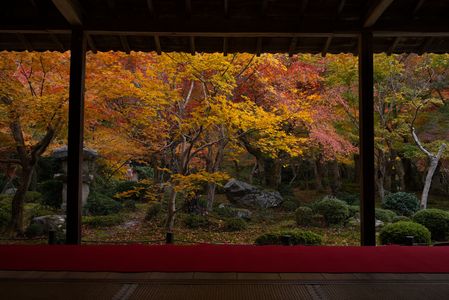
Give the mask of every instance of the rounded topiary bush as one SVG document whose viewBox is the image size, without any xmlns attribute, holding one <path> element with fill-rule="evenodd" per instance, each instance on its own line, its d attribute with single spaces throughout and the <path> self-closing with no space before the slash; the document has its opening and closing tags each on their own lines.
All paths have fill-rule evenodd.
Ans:
<svg viewBox="0 0 449 300">
<path fill-rule="evenodd" d="M 85 208 L 88 214 L 97 216 L 102 215 L 106 215 L 118 213 L 121 209 L 121 205 L 120 203 L 105 195 L 95 192 L 91 192 L 88 197 L 87 204 L 86 202 Z"/>
<path fill-rule="evenodd" d="M 294 230 L 287 230 L 283 231 L 271 233 L 267 233 L 260 236 L 254 241 L 258 245 L 283 245 L 283 239 L 289 238 L 291 245 L 320 245 L 322 242 L 322 237 L 319 235 L 310 231 Z"/>
<path fill-rule="evenodd" d="M 414 214 L 419 208 L 419 203 L 418 199 L 415 194 L 411 193 L 401 192 L 393 193 L 387 195 L 383 204 L 382 203 L 382 208 L 391 210 L 395 212 L 399 215 L 410 216 Z"/>
<path fill-rule="evenodd" d="M 150 221 L 157 217 L 162 210 L 162 205 L 159 203 L 154 203 L 150 204 L 146 212 L 145 219 L 146 221 Z"/>
<path fill-rule="evenodd" d="M 230 218 L 225 221 L 224 228 L 227 231 L 231 232 L 240 231 L 246 229 L 247 225 L 247 223 L 243 220 L 239 218 Z"/>
<path fill-rule="evenodd" d="M 392 221 L 392 223 L 394 223 L 402 221 L 410 221 L 412 220 L 408 217 L 404 216 L 395 216 Z"/>
<path fill-rule="evenodd" d="M 300 207 L 295 211 L 295 215 L 296 223 L 301 226 L 311 226 L 312 224 L 312 220 L 314 213 L 312 209 L 308 207 Z"/>
<path fill-rule="evenodd" d="M 392 222 L 394 217 L 397 216 L 395 212 L 390 210 L 377 208 L 375 210 L 375 218 L 385 223 L 390 223 Z"/>
<path fill-rule="evenodd" d="M 420 224 L 408 221 L 400 221 L 400 222 L 389 224 L 382 228 L 379 235 L 380 243 L 384 245 L 389 244 L 398 244 L 402 245 L 407 244 L 407 236 L 414 236 L 414 243 L 426 244 L 430 244 L 431 240 L 431 234 L 429 230 L 424 226 Z"/>
<path fill-rule="evenodd" d="M 208 227 L 210 223 L 207 217 L 205 216 L 190 214 L 184 218 L 184 224 L 189 228 L 194 229 Z"/>
<path fill-rule="evenodd" d="M 413 221 L 420 224 L 424 226 L 430 230 L 432 239 L 439 241 L 444 240 L 448 237 L 449 233 L 449 212 L 439 209 L 426 209 L 417 212 L 413 217 Z"/>
<path fill-rule="evenodd" d="M 61 180 L 52 179 L 41 182 L 38 186 L 38 190 L 42 193 L 41 200 L 40 200 L 43 205 L 49 206 L 57 209 L 61 208 L 62 203 L 62 199 L 63 183 Z"/>
<path fill-rule="evenodd" d="M 349 216 L 349 212 L 348 205 L 343 201 L 330 197 L 326 197 L 321 200 L 313 204 L 313 211 L 323 216 L 324 216 L 327 225 L 343 225 Z"/>
<path fill-rule="evenodd" d="M 287 200 L 283 202 L 282 202 L 281 206 L 284 210 L 289 211 L 295 211 L 298 207 L 299 206 L 297 202 L 292 200 Z"/>
<path fill-rule="evenodd" d="M 5 227 L 9 224 L 11 216 L 11 200 L 8 198 L 4 197 L 3 199 L 0 199 L 0 229 Z"/>
<path fill-rule="evenodd" d="M 349 205 L 348 208 L 349 217 L 358 218 L 360 213 L 360 207 L 356 205 Z"/>
<path fill-rule="evenodd" d="M 88 226 L 95 228 L 100 227 L 104 227 L 118 225 L 124 222 L 124 218 L 122 215 L 118 214 L 113 214 L 111 215 L 87 216 L 82 217 L 82 223 Z"/>
</svg>

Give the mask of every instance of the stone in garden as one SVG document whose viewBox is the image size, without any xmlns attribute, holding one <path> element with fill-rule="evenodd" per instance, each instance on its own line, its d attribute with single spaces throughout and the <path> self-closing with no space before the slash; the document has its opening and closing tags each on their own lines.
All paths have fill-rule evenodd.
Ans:
<svg viewBox="0 0 449 300">
<path fill-rule="evenodd" d="M 349 225 L 352 226 L 360 225 L 360 219 L 356 218 L 350 218 L 348 222 Z M 376 219 L 375 222 L 375 228 L 384 226 L 384 222 L 380 220 Z"/>
<path fill-rule="evenodd" d="M 222 203 L 218 205 L 219 210 L 220 209 L 227 208 L 232 214 L 232 216 L 238 218 L 243 219 L 250 220 L 252 216 L 252 212 L 248 209 L 242 208 L 237 208 L 233 207 L 228 204 L 226 204 Z"/>
<path fill-rule="evenodd" d="M 224 187 L 226 195 L 230 202 L 236 204 L 246 206 L 254 206 L 264 208 L 278 207 L 282 203 L 283 199 L 278 191 L 269 191 L 263 190 L 257 187 L 241 181 L 235 179 L 231 179 Z"/>
<path fill-rule="evenodd" d="M 65 215 L 48 215 L 44 216 L 34 217 L 31 221 L 31 222 L 30 226 L 34 224 L 41 226 L 42 229 L 43 227 L 43 231 L 46 235 L 50 230 L 58 232 L 61 232 L 65 230 Z"/>
<path fill-rule="evenodd" d="M 95 165 L 95 161 L 98 156 L 97 151 L 88 148 L 84 148 L 83 151 L 82 178 L 82 206 L 84 207 L 87 202 L 88 196 L 90 192 L 90 183 L 94 180 Z M 58 148 L 53 151 L 52 156 L 57 159 L 62 161 L 63 174 L 55 174 L 54 177 L 55 179 L 59 179 L 63 181 L 62 202 L 62 208 L 66 210 L 67 196 L 67 170 L 68 146 L 63 146 Z"/>
</svg>

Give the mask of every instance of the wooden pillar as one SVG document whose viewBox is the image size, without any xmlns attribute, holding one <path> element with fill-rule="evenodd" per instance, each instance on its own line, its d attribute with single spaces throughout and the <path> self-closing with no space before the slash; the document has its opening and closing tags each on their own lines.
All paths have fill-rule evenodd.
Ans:
<svg viewBox="0 0 449 300">
<path fill-rule="evenodd" d="M 86 52 L 86 37 L 82 29 L 76 28 L 72 29 L 71 42 L 70 73 L 69 103 L 68 124 L 68 133 L 67 186 L 67 195 L 66 244 L 81 244 L 81 226 L 82 192 L 82 172 L 83 150 L 84 105 L 85 58 Z"/>
<path fill-rule="evenodd" d="M 374 86 L 373 79 L 373 45 L 372 41 L 373 37 L 371 32 L 361 32 L 359 39 L 359 53 L 358 57 L 359 77 L 359 134 L 360 156 L 360 178 L 361 190 L 360 209 L 361 231 L 361 246 L 375 246 L 376 242 L 375 223 L 375 196 L 374 141 L 374 117 L 373 90 Z"/>
</svg>

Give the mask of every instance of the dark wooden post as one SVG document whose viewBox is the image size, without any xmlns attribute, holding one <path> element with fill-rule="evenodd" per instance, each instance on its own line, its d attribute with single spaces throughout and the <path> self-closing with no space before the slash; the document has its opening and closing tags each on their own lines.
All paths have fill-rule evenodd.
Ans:
<svg viewBox="0 0 449 300">
<path fill-rule="evenodd" d="M 373 90 L 374 86 L 373 79 L 373 45 L 372 41 L 373 37 L 371 32 L 361 32 L 359 39 L 359 54 L 358 58 L 359 76 L 359 124 L 360 168 L 361 199 L 360 204 L 361 236 L 361 246 L 375 246 L 376 242 L 375 225 L 375 179 L 374 175 L 375 171 L 374 166 L 374 117 Z"/>
<path fill-rule="evenodd" d="M 71 38 L 70 78 L 69 100 L 68 129 L 67 188 L 67 195 L 66 244 L 81 244 L 81 210 L 82 188 L 82 172 L 83 150 L 84 105 L 85 58 L 86 52 L 86 38 L 82 29 L 73 28 Z"/>
</svg>

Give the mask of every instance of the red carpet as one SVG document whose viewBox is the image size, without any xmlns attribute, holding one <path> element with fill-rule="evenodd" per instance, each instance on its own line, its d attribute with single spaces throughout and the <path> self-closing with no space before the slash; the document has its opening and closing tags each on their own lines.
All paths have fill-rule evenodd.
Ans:
<svg viewBox="0 0 449 300">
<path fill-rule="evenodd" d="M 167 272 L 318 272 L 338 273 L 351 272 L 387 272 L 412 273 L 416 272 L 449 273 L 449 247 L 416 247 L 394 246 L 370 247 L 322 247 L 286 246 L 250 246 L 203 245 L 187 246 L 161 245 L 157 246 L 135 245 L 93 246 L 74 246 L 60 245 L 56 246 L 36 245 L 31 246 L 17 245 L 0 246 L 0 270 L 38 270 L 51 271 L 55 270 L 74 271 L 148 272 L 154 271 Z"/>
</svg>

